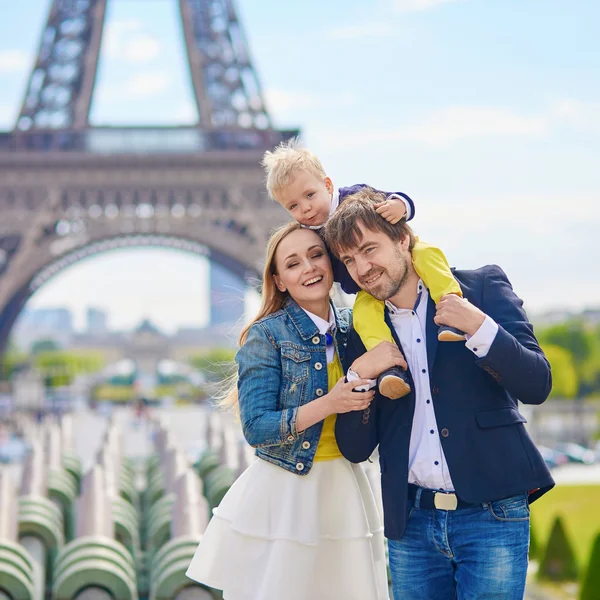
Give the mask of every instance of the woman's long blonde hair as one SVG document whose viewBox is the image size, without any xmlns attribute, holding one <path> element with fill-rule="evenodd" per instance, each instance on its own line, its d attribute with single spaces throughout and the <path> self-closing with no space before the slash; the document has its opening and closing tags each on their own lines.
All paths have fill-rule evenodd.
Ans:
<svg viewBox="0 0 600 600">
<path fill-rule="evenodd" d="M 261 305 L 259 311 L 249 324 L 242 329 L 238 342 L 239 348 L 245 343 L 251 326 L 262 318 L 279 310 L 288 296 L 288 292 L 281 292 L 275 284 L 273 275 L 277 275 L 275 260 L 275 255 L 280 242 L 293 232 L 302 228 L 298 222 L 290 222 L 277 229 L 271 236 L 267 244 L 266 258 L 262 281 L 261 298 Z M 223 408 L 238 411 L 238 391 L 237 386 L 238 378 L 237 369 L 225 382 L 226 388 L 222 395 L 217 398 L 217 404 Z"/>
</svg>

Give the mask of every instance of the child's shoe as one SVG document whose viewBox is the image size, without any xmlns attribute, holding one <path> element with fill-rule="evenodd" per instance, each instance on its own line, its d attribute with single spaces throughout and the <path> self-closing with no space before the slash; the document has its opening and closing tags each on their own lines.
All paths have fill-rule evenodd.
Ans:
<svg viewBox="0 0 600 600">
<path fill-rule="evenodd" d="M 383 395 L 391 399 L 398 399 L 410 393 L 411 388 L 408 382 L 408 375 L 404 370 L 397 366 L 389 369 L 380 374 L 377 381 L 379 392 Z"/>
<path fill-rule="evenodd" d="M 443 325 L 439 327 L 438 334 L 438 341 L 449 342 L 461 341 L 465 341 L 466 339 L 465 333 L 460 330 L 449 326 Z"/>
</svg>

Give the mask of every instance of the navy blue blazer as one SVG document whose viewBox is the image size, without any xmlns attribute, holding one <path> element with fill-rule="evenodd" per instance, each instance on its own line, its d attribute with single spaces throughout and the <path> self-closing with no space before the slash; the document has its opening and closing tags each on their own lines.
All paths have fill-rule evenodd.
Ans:
<svg viewBox="0 0 600 600">
<path fill-rule="evenodd" d="M 459 497 L 470 503 L 482 503 L 529 492 L 531 502 L 553 487 L 554 482 L 546 465 L 523 425 L 526 420 L 519 412 L 517 399 L 526 404 L 542 404 L 552 390 L 550 366 L 539 345 L 519 299 L 501 268 L 492 264 L 476 270 L 455 270 L 454 274 L 468 300 L 492 318 L 499 326 L 497 335 L 486 357 L 478 358 L 462 343 L 437 343 L 438 326 L 434 323 L 435 305 L 430 297 L 427 312 L 426 338 L 431 394 L 439 431 L 446 430 L 440 438 L 454 486 Z M 341 453 L 354 463 L 365 461 L 379 445 L 385 533 L 389 539 L 400 539 L 404 533 L 408 511 L 407 497 L 409 445 L 416 395 L 412 392 L 404 398 L 391 400 L 376 393 L 369 412 L 357 411 L 337 415 L 336 436 Z M 354 330 L 349 336 L 344 365 L 346 370 L 366 349 Z M 398 345 L 398 341 L 386 310 L 386 319 Z"/>
<path fill-rule="evenodd" d="M 339 283 L 344 291 L 349 294 L 356 294 L 360 289 L 349 274 L 345 266 L 331 251 L 330 256 L 333 270 L 334 280 Z M 356 184 L 352 186 L 339 188 L 339 203 L 341 204 L 349 195 L 353 194 L 366 187 L 371 187 L 366 184 Z M 410 221 L 415 216 L 415 207 L 411 198 L 403 192 L 383 192 L 374 188 L 370 188 L 375 192 L 385 194 L 386 197 L 393 193 L 405 199 L 408 203 L 411 209 Z"/>
</svg>

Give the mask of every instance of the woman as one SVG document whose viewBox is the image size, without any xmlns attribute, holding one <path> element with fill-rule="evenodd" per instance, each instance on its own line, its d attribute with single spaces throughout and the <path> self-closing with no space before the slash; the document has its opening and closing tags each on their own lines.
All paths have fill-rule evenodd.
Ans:
<svg viewBox="0 0 600 600">
<path fill-rule="evenodd" d="M 382 527 L 371 489 L 362 468 L 343 459 L 335 441 L 334 426 L 337 413 L 364 409 L 370 404 L 374 391 L 355 393 L 351 389 L 367 380 L 346 384 L 341 367 L 350 311 L 338 312 L 328 298 L 333 280 L 329 256 L 318 234 L 293 222 L 280 228 L 270 239 L 263 280 L 262 305 L 257 318 L 242 332 L 237 357 L 239 381 L 226 400 L 229 405 L 238 406 L 244 435 L 259 457 L 232 486 L 215 512 L 188 570 L 186 576 L 224 592 L 224 600 L 388 600 L 388 591 Z"/>
</svg>

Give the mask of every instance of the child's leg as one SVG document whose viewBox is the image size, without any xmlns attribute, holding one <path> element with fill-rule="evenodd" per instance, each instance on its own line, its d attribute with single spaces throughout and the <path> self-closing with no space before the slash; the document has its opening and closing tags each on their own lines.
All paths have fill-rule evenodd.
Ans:
<svg viewBox="0 0 600 600">
<path fill-rule="evenodd" d="M 359 291 L 355 300 L 353 311 L 353 320 L 355 328 L 367 350 L 371 350 L 382 341 L 394 342 L 391 332 L 384 319 L 384 302 L 376 299 L 365 291 Z M 394 367 L 381 373 L 378 378 L 378 385 L 380 393 L 391 399 L 397 399 L 409 393 L 411 389 L 406 373 L 399 367 Z"/>
<path fill-rule="evenodd" d="M 442 251 L 436 247 L 421 241 L 417 239 L 412 254 L 414 268 L 427 287 L 436 305 L 445 294 L 455 294 L 462 297 L 462 292 L 458 283 L 452 274 L 450 267 Z M 452 327 L 442 325 L 438 333 L 438 341 L 463 341 L 465 337 L 464 332 Z"/>
<path fill-rule="evenodd" d="M 377 299 L 361 289 L 358 293 L 354 303 L 353 312 L 353 319 L 354 327 L 361 339 L 367 350 L 370 350 L 383 341 L 394 342 L 391 332 L 384 319 L 384 302 Z"/>
<path fill-rule="evenodd" d="M 428 287 L 431 297 L 437 305 L 443 295 L 450 294 L 455 294 L 462 297 L 462 292 L 458 283 L 452 274 L 450 267 L 444 254 L 440 249 L 427 243 L 417 239 L 412 251 L 413 265 L 417 273 Z"/>
</svg>

